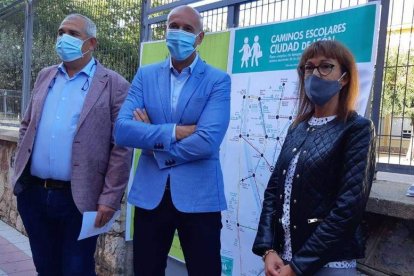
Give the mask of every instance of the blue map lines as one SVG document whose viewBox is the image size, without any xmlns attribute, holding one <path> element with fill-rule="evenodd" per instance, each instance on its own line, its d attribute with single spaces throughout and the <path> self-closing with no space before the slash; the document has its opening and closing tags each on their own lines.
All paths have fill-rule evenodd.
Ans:
<svg viewBox="0 0 414 276">
<path fill-rule="evenodd" d="M 284 141 L 288 128 L 294 120 L 298 101 L 296 73 L 291 71 L 278 71 L 243 74 L 232 74 L 231 118 L 225 139 L 222 145 L 221 156 L 228 210 L 223 212 L 222 255 L 233 259 L 233 275 L 260 275 L 263 271 L 263 265 L 260 259 L 251 252 L 251 248 L 256 232 L 263 201 L 263 195 Z"/>
</svg>

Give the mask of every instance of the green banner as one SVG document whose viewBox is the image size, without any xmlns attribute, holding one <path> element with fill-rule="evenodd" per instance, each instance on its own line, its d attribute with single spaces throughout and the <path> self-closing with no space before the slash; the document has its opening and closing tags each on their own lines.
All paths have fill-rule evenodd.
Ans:
<svg viewBox="0 0 414 276">
<path fill-rule="evenodd" d="M 220 69 L 227 72 L 227 65 L 229 46 L 230 32 L 220 32 L 216 33 L 206 34 L 202 43 L 197 50 L 201 58 L 207 62 L 210 65 Z M 167 58 L 169 54 L 168 50 L 166 46 L 165 41 L 157 41 L 155 42 L 147 42 L 142 44 L 141 62 L 141 66 L 161 61 Z"/>
<path fill-rule="evenodd" d="M 367 6 L 328 13 L 303 19 L 274 24 L 248 28 L 239 29 L 235 31 L 232 73 L 260 72 L 265 71 L 292 69 L 296 68 L 301 54 L 306 47 L 313 42 L 320 40 L 336 40 L 340 41 L 348 47 L 354 55 L 357 63 L 367 62 L 371 61 L 373 38 L 375 31 L 375 25 L 376 5 L 365 5 Z"/>
</svg>

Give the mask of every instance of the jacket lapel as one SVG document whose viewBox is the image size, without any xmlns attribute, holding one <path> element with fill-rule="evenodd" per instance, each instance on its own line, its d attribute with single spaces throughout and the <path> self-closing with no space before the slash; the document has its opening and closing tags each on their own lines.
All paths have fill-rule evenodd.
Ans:
<svg viewBox="0 0 414 276">
<path fill-rule="evenodd" d="M 85 98 L 84 104 L 81 112 L 77 128 L 77 130 L 79 129 L 86 117 L 91 110 L 93 106 L 96 102 L 100 96 L 106 85 L 108 81 L 108 75 L 101 64 L 97 61 L 97 66 L 96 71 L 92 79 L 92 82 L 89 90 Z"/>
<path fill-rule="evenodd" d="M 201 83 L 200 79 L 201 79 L 205 69 L 205 64 L 203 60 L 199 57 L 198 61 L 191 75 L 185 84 L 182 91 L 181 92 L 177 105 L 176 111 L 173 117 L 173 121 L 175 122 L 179 122 L 187 105 L 188 102 L 196 90 L 196 89 L 200 84 Z"/>
<path fill-rule="evenodd" d="M 40 85 L 37 90 L 38 95 L 37 98 L 34 94 L 34 99 L 35 97 L 39 100 L 39 104 L 33 104 L 33 112 L 36 124 L 37 126 L 39 122 L 42 114 L 43 108 L 45 101 L 50 89 L 51 85 L 53 85 L 52 82 L 56 76 L 57 75 L 58 65 L 55 65 L 48 73 L 48 74 L 45 79 Z"/>
<path fill-rule="evenodd" d="M 158 73 L 158 87 L 160 99 L 160 101 L 162 105 L 163 112 L 167 123 L 172 122 L 171 107 L 171 101 L 170 80 L 170 76 L 169 57 L 161 66 L 158 70 L 157 75 Z"/>
</svg>

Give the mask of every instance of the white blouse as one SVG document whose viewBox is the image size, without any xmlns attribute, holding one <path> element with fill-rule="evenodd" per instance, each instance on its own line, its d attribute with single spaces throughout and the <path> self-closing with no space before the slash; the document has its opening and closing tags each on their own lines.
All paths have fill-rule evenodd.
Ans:
<svg viewBox="0 0 414 276">
<path fill-rule="evenodd" d="M 292 187 L 293 179 L 297 164 L 301 151 L 299 151 L 290 162 L 287 173 L 285 181 L 284 190 L 285 195 L 283 205 L 283 211 L 281 221 L 284 232 L 284 244 L 282 253 L 281 258 L 286 261 L 291 261 L 292 257 L 291 235 L 290 228 L 290 210 Z M 324 267 L 335 268 L 356 268 L 356 259 L 353 260 L 348 260 L 332 262 L 327 263 Z M 314 126 L 326 124 L 336 118 L 336 115 L 332 116 L 319 118 L 313 117 L 309 119 L 308 124 Z"/>
</svg>

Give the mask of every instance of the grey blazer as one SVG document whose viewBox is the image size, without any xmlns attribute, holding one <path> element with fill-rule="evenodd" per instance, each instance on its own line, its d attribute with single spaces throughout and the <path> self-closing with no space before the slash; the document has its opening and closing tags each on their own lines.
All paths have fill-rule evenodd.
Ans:
<svg viewBox="0 0 414 276">
<path fill-rule="evenodd" d="M 131 163 L 132 150 L 126 148 L 115 146 L 113 136 L 113 127 L 121 105 L 126 97 L 129 87 L 129 83 L 117 73 L 107 69 L 97 62 L 97 67 L 88 93 L 86 97 L 81 112 L 72 147 L 72 167 L 71 184 L 73 199 L 80 212 L 97 210 L 97 204 L 105 205 L 116 209 L 120 209 L 120 202 L 128 180 Z M 44 103 L 52 80 L 56 74 L 58 66 L 54 65 L 40 71 L 32 92 L 32 97 L 21 124 L 17 151 L 15 161 L 14 175 L 12 181 L 15 195 L 18 195 L 29 183 L 25 183 L 23 173 L 30 159 L 38 125 L 40 120 Z"/>
</svg>

